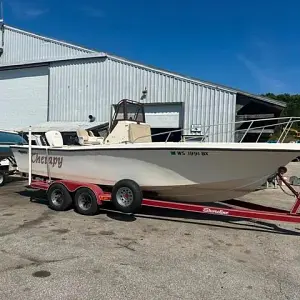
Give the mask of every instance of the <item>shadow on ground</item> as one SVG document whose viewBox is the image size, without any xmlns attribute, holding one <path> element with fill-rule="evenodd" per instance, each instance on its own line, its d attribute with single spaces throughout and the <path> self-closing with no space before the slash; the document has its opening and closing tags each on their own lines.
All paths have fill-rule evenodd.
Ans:
<svg viewBox="0 0 300 300">
<path fill-rule="evenodd" d="M 143 219 L 150 219 L 161 220 L 171 222 L 177 222 L 204 226 L 208 226 L 216 228 L 222 228 L 246 231 L 262 232 L 296 236 L 300 236 L 300 229 L 291 230 L 283 228 L 273 223 L 264 221 L 251 219 L 218 215 L 187 212 L 162 208 L 146 207 L 142 207 L 139 213 L 133 214 L 127 214 L 115 211 L 110 203 L 105 203 L 99 210 L 98 215 L 106 214 L 107 217 L 114 220 L 124 222 L 135 222 L 138 218 Z M 36 191 L 27 190 L 16 193 L 24 197 L 30 198 L 30 201 L 42 205 L 48 205 L 45 191 Z M 231 208 L 226 203 L 214 203 L 214 207 L 221 208 Z M 237 203 L 240 201 L 232 200 L 227 203 Z M 268 209 L 268 207 L 258 206 L 260 208 Z M 218 222 L 218 224 L 212 223 L 210 221 Z M 253 208 L 251 204 L 250 203 L 249 208 Z M 92 217 L 94 218 L 98 216 L 97 215 Z M 275 209 L 277 211 L 281 211 L 276 209 Z"/>
</svg>

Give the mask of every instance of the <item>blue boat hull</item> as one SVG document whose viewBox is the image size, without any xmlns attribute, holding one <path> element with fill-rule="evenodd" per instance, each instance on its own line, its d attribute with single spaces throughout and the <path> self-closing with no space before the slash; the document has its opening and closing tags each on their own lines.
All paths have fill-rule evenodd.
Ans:
<svg viewBox="0 0 300 300">
<path fill-rule="evenodd" d="M 13 154 L 10 148 L 10 145 L 22 144 L 26 144 L 26 141 L 17 133 L 12 132 L 0 131 L 0 160 L 2 160 L 11 156 L 13 156 Z"/>
</svg>

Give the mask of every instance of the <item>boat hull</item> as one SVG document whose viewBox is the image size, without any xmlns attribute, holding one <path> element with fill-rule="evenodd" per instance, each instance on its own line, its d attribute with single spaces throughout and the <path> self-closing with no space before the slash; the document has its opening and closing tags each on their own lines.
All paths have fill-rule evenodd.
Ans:
<svg viewBox="0 0 300 300">
<path fill-rule="evenodd" d="M 0 145 L 0 160 L 1 160 L 5 159 L 13 155 L 11 150 L 9 146 Z"/>
<path fill-rule="evenodd" d="M 0 130 L 0 160 L 2 160 L 12 156 L 12 151 L 10 147 L 10 145 L 23 144 L 25 143 L 26 145 L 26 141 L 16 132 L 6 131 Z"/>
<path fill-rule="evenodd" d="M 70 148 L 49 148 L 47 157 L 45 150 L 39 147 L 32 147 L 32 174 L 47 177 L 49 168 L 51 178 L 71 180 L 96 184 L 106 186 L 112 186 L 121 179 L 130 179 L 136 181 L 144 191 L 150 191 L 161 199 L 184 202 L 217 202 L 240 197 L 253 191 L 262 185 L 268 177 L 276 172 L 278 167 L 288 164 L 300 151 L 290 150 L 274 151 L 276 146 L 268 146 L 274 149 L 243 149 L 218 146 L 194 147 L 188 148 L 183 145 L 179 148 L 155 147 L 143 147 L 135 148 L 131 146 L 122 146 L 118 147 Z M 28 146 L 12 146 L 11 148 L 17 163 L 19 171 L 23 173 L 28 173 Z"/>
</svg>

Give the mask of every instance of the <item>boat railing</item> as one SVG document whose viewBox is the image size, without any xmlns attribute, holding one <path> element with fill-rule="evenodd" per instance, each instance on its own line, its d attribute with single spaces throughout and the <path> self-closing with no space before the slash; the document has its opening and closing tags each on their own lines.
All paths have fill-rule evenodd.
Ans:
<svg viewBox="0 0 300 300">
<path fill-rule="evenodd" d="M 269 128 L 273 128 L 272 132 L 275 132 L 275 128 L 279 128 L 280 135 L 276 142 L 279 143 L 283 143 L 288 135 L 289 131 L 291 130 L 293 125 L 300 122 L 300 117 L 278 117 L 274 118 L 266 118 L 246 120 L 225 123 L 215 124 L 211 124 L 204 127 L 203 134 L 197 134 L 193 133 L 186 137 L 184 135 L 184 141 L 188 141 L 197 139 L 198 141 L 200 138 L 200 142 L 204 142 L 207 138 L 209 139 L 216 135 L 230 134 L 235 143 L 237 133 L 241 133 L 242 136 L 238 142 L 241 143 L 244 141 L 246 136 L 254 130 L 257 131 L 258 136 L 255 142 L 258 143 L 262 135 Z M 167 135 L 165 142 L 168 142 L 172 133 L 185 132 L 191 130 L 188 128 L 182 128 L 180 129 L 170 130 L 154 134 L 139 137 L 134 140 L 133 143 L 137 142 L 140 139 L 151 136 L 151 137 L 163 135 Z M 218 127 L 230 126 L 235 128 L 233 130 L 219 131 Z M 257 126 L 252 126 L 261 122 L 272 122 L 272 124 L 268 124 Z M 245 124 L 250 124 L 244 128 L 235 129 L 244 125 Z M 280 126 L 282 127 L 280 130 Z"/>
<path fill-rule="evenodd" d="M 228 133 L 232 133 L 235 138 L 237 133 L 243 133 L 242 138 L 238 141 L 239 143 L 243 142 L 248 133 L 254 132 L 253 130 L 257 131 L 259 130 L 257 138 L 255 142 L 259 142 L 260 139 L 265 130 L 269 128 L 274 128 L 273 131 L 274 133 L 276 126 L 278 129 L 281 125 L 283 127 L 280 134 L 279 138 L 277 139 L 277 143 L 283 143 L 285 140 L 290 130 L 294 124 L 300 122 L 300 117 L 279 117 L 277 118 L 269 118 L 249 120 L 238 121 L 229 123 L 221 124 L 214 124 L 208 125 L 203 136 L 202 140 L 203 142 L 206 136 L 212 137 L 213 135 L 217 135 L 224 134 L 229 132 L 227 131 L 221 132 L 217 130 L 217 132 L 213 133 L 210 132 L 212 128 L 213 128 L 230 124 L 235 124 L 235 129 L 237 125 L 250 124 L 246 127 L 232 130 Z M 259 126 L 252 126 L 256 123 L 260 123 L 261 122 L 272 122 L 272 124 L 267 124 Z M 190 140 L 197 138 L 192 135 L 187 139 Z"/>
</svg>

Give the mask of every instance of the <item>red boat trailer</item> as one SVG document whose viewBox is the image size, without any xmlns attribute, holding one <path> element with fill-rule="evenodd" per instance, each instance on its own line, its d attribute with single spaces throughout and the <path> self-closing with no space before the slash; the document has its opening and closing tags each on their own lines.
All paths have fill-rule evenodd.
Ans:
<svg viewBox="0 0 300 300">
<path fill-rule="evenodd" d="M 105 202 L 111 201 L 116 209 L 124 213 L 134 213 L 142 206 L 162 208 L 212 215 L 218 215 L 232 217 L 236 217 L 248 219 L 254 219 L 269 220 L 287 222 L 300 223 L 300 215 L 298 213 L 300 205 L 300 194 L 284 179 L 283 174 L 288 170 L 284 167 L 278 169 L 277 176 L 290 190 L 295 196 L 296 200 L 290 211 L 283 210 L 255 205 L 249 203 L 249 206 L 255 206 L 259 209 L 231 208 L 223 208 L 212 206 L 172 202 L 150 199 L 144 199 L 137 184 L 129 180 L 122 180 L 115 185 L 111 193 L 105 192 L 97 185 L 65 180 L 55 180 L 51 182 L 40 180 L 32 180 L 28 187 L 46 191 L 50 207 L 55 210 L 62 211 L 67 209 L 74 205 L 78 213 L 85 215 L 92 215 L 97 213 L 99 207 Z M 226 202 L 221 203 L 226 205 Z M 122 203 L 120 205 L 120 198 Z"/>
</svg>

